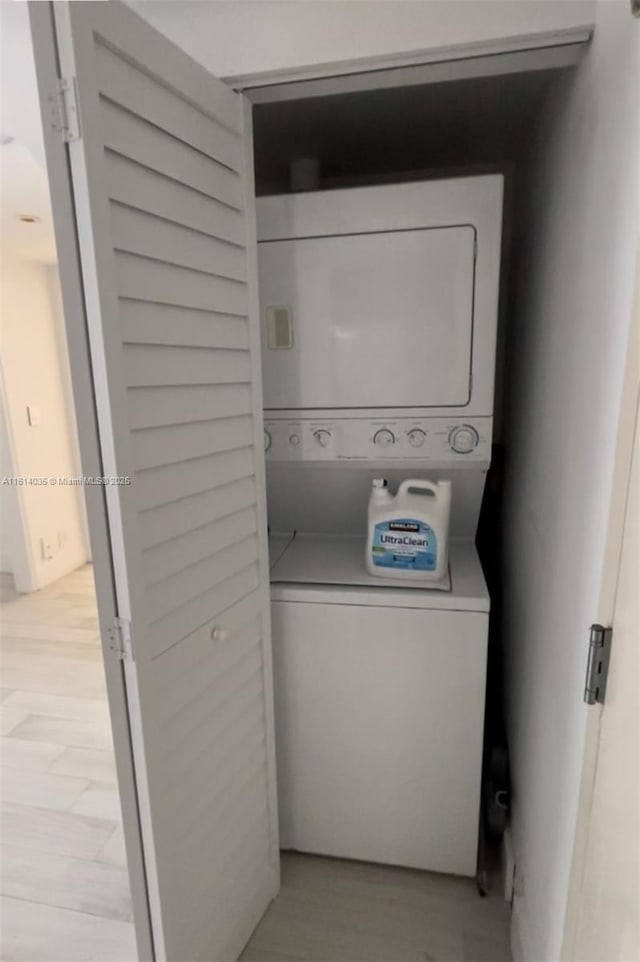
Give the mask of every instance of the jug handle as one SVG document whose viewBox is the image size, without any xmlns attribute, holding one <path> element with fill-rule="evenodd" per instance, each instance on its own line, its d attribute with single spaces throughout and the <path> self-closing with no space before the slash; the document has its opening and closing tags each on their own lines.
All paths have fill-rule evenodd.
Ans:
<svg viewBox="0 0 640 962">
<path fill-rule="evenodd" d="M 402 482 L 399 487 L 396 496 L 399 497 L 412 490 L 419 490 L 428 491 L 437 496 L 439 492 L 438 485 L 428 480 L 422 479 L 413 480 L 409 479 Z"/>
</svg>

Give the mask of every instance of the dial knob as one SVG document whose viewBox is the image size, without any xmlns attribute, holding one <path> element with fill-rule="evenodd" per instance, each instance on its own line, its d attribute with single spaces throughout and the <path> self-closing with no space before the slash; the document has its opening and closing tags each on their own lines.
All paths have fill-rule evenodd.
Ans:
<svg viewBox="0 0 640 962">
<path fill-rule="evenodd" d="M 265 428 L 264 433 L 264 452 L 268 451 L 270 448 L 272 443 L 272 439 L 270 434 Z"/>
<path fill-rule="evenodd" d="M 470 425 L 462 425 L 455 428 L 450 432 L 449 439 L 450 448 L 456 453 L 463 454 L 469 454 L 474 450 L 479 441 L 479 435 L 475 428 Z"/>
<path fill-rule="evenodd" d="M 299 445 L 300 441 L 300 437 L 298 434 L 294 433 L 289 436 L 289 441 L 292 446 L 296 446 Z"/>
<path fill-rule="evenodd" d="M 314 437 L 318 445 L 325 448 L 331 443 L 332 436 L 330 431 L 322 429 L 320 429 L 314 432 Z"/>
<path fill-rule="evenodd" d="M 382 447 L 387 447 L 393 445 L 396 439 L 392 431 L 383 428 L 379 430 L 374 434 L 373 441 L 375 445 Z"/>
<path fill-rule="evenodd" d="M 408 432 L 407 436 L 410 446 L 417 448 L 422 447 L 426 438 L 426 432 L 419 428 L 413 428 Z"/>
</svg>

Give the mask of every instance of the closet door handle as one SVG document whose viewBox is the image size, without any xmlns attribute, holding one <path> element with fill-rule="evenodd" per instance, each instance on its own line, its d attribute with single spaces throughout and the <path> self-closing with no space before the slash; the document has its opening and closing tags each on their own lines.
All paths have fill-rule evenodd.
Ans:
<svg viewBox="0 0 640 962">
<path fill-rule="evenodd" d="M 224 642 L 230 639 L 230 630 L 222 626 L 216 625 L 211 632 L 211 640 L 218 642 Z"/>
</svg>

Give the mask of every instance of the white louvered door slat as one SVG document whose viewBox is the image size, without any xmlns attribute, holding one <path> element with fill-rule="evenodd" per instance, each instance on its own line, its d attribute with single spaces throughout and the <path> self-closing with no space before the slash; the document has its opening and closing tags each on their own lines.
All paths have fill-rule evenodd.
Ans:
<svg viewBox="0 0 640 962">
<path fill-rule="evenodd" d="M 106 491 L 119 616 L 131 622 L 134 658 L 124 664 L 155 957 L 168 962 L 211 962 L 236 958 L 279 885 L 266 527 L 250 113 L 245 101 L 115 0 L 108 3 L 55 3 L 54 12 L 61 74 L 75 78 L 81 137 L 68 144 L 104 474 L 132 478 L 128 486 L 109 486 Z"/>
</svg>

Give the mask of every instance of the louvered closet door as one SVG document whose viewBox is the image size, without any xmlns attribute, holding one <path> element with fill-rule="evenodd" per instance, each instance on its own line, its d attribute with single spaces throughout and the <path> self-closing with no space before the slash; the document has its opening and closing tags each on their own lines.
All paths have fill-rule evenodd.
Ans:
<svg viewBox="0 0 640 962">
<path fill-rule="evenodd" d="M 274 765 L 269 610 L 252 175 L 249 115 L 242 99 L 115 0 L 108 3 L 54 4 L 62 76 L 75 77 L 82 135 L 69 148 L 105 474 L 131 478 L 131 484 L 107 488 L 119 614 L 131 622 L 134 658 L 125 665 L 156 958 L 179 962 L 235 958 L 279 886 Z"/>
</svg>

